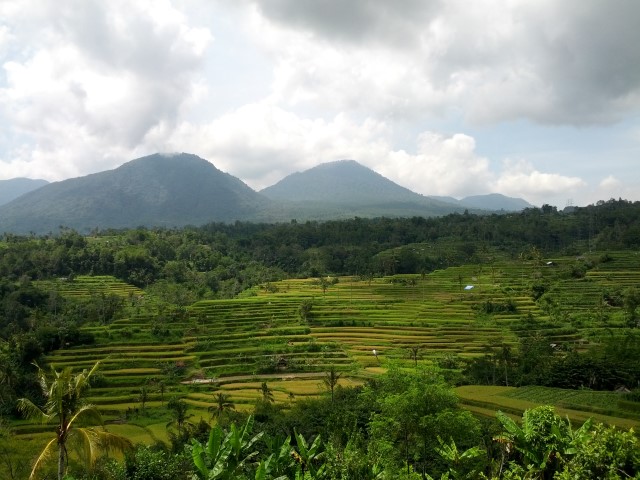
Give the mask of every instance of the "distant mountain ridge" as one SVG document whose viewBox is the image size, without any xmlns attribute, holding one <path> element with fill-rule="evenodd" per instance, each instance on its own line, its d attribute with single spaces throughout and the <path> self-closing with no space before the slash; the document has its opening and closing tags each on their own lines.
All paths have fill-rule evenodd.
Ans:
<svg viewBox="0 0 640 480">
<path fill-rule="evenodd" d="M 389 201 L 415 201 L 422 196 L 389 180 L 383 176 L 353 160 L 341 160 L 321 164 L 305 171 L 293 173 L 275 184 L 260 191 L 260 193 L 274 200 L 301 201 L 316 201 L 334 203 L 365 204 L 377 203 Z"/>
<path fill-rule="evenodd" d="M 459 200 L 449 196 L 428 196 L 431 198 L 450 203 L 470 208 L 494 211 L 520 211 L 526 208 L 531 208 L 535 206 L 521 198 L 511 197 L 496 193 L 491 194 L 468 196 Z"/>
<path fill-rule="evenodd" d="M 330 162 L 286 177 L 274 185 L 257 193 L 236 177 L 219 170 L 211 163 L 195 155 L 183 153 L 179 154 L 155 154 L 133 160 L 115 169 L 44 185 L 0 206 L 0 232 L 26 233 L 31 232 L 40 233 L 55 232 L 62 225 L 86 233 L 95 228 L 178 227 L 216 222 L 251 221 L 256 222 L 274 222 L 295 220 L 324 220 L 360 217 L 436 216 L 469 210 L 478 212 L 484 196 L 474 199 L 475 204 L 462 204 L 453 198 L 450 202 L 421 195 L 397 184 L 353 160 Z M 492 197 L 494 204 L 499 200 Z"/>
<path fill-rule="evenodd" d="M 321 205 L 328 210 L 339 208 L 349 211 L 351 216 L 370 216 L 374 210 L 378 216 L 429 216 L 446 214 L 465 210 L 462 207 L 426 197 L 399 185 L 353 160 L 341 160 L 322 164 L 302 172 L 293 173 L 275 184 L 259 192 L 272 200 L 293 203 L 300 210 L 316 211 Z"/>
<path fill-rule="evenodd" d="M 209 162 L 194 155 L 182 153 L 174 155 L 155 154 L 131 161 L 115 169 L 46 185 L 0 207 L 0 231 L 35 232 L 55 231 L 61 225 L 84 231 L 94 228 L 129 228 L 142 225 L 174 227 L 191 224 L 198 225 L 213 221 L 232 221 L 252 218 L 270 202 L 238 179 L 217 169 Z"/>
<path fill-rule="evenodd" d="M 5 204 L 24 194 L 48 184 L 47 180 L 23 178 L 12 178 L 14 179 L 0 180 L 0 206 Z"/>
</svg>

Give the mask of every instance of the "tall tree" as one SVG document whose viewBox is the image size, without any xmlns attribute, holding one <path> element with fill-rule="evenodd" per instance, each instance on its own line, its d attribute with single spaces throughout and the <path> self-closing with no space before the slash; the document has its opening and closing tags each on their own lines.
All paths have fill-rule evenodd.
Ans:
<svg viewBox="0 0 640 480">
<path fill-rule="evenodd" d="M 215 404 L 208 409 L 211 413 L 211 418 L 218 418 L 226 411 L 235 409 L 235 405 L 230 399 L 228 395 L 220 392 L 215 396 Z"/>
<path fill-rule="evenodd" d="M 261 393 L 262 397 L 262 400 L 267 403 L 273 403 L 274 401 L 274 396 L 272 391 L 268 386 L 267 382 L 266 381 L 261 383 L 261 387 L 257 390 Z"/>
<path fill-rule="evenodd" d="M 93 423 L 101 426 L 105 423 L 96 407 L 86 402 L 83 397 L 90 386 L 90 379 L 99 367 L 99 361 L 91 369 L 74 374 L 70 366 L 58 372 L 51 366 L 51 380 L 39 366 L 38 369 L 38 379 L 46 404 L 40 408 L 27 398 L 18 399 L 18 408 L 27 418 L 36 419 L 44 423 L 56 423 L 56 436 L 45 447 L 36 460 L 29 478 L 34 479 L 46 460 L 52 456 L 57 447 L 58 453 L 58 464 L 57 475 L 59 480 L 63 478 L 68 465 L 68 444 L 78 445 L 78 449 L 87 465 L 91 466 L 95 461 L 99 451 L 113 449 L 124 450 L 131 447 L 130 441 L 123 437 L 112 434 L 103 428 L 89 427 L 79 427 L 80 423 Z"/>
<path fill-rule="evenodd" d="M 323 383 L 331 393 L 331 398 L 332 404 L 334 401 L 334 395 L 335 389 L 342 375 L 341 373 L 338 373 L 334 365 L 331 366 L 328 372 L 326 372 L 323 378 Z"/>
</svg>

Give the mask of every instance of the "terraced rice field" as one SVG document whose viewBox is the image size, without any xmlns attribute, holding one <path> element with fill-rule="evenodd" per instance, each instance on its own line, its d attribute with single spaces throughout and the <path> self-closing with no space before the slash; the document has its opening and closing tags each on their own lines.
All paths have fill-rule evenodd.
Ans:
<svg viewBox="0 0 640 480">
<path fill-rule="evenodd" d="M 613 392 L 578 392 L 571 390 L 541 387 L 523 387 L 479 386 L 457 386 L 456 391 L 462 404 L 468 409 L 479 414 L 492 416 L 498 409 L 514 417 L 520 417 L 525 410 L 544 404 L 554 404 L 557 412 L 575 422 L 581 423 L 590 418 L 596 421 L 619 426 L 625 428 L 638 428 L 640 424 L 640 414 L 621 410 L 615 408 L 619 395 Z M 604 405 L 596 408 L 594 404 Z"/>
<path fill-rule="evenodd" d="M 543 322 L 539 323 L 554 342 L 591 342 L 603 328 L 618 328 L 617 309 L 611 308 L 611 320 L 604 326 L 592 315 L 607 288 L 640 285 L 640 256 L 630 252 L 611 252 L 611 260 L 597 265 L 582 278 L 557 279 L 558 273 L 581 261 L 573 257 L 553 258 L 550 266 L 507 260 L 435 271 L 425 276 L 409 275 L 365 280 L 346 276 L 323 292 L 313 279 L 292 279 L 273 283 L 267 288 L 257 288 L 237 299 L 199 301 L 182 313 L 162 314 L 130 308 L 129 316 L 107 325 L 88 326 L 97 338 L 97 345 L 52 352 L 46 360 L 58 366 L 87 367 L 101 359 L 101 383 L 90 399 L 112 420 L 125 420 L 140 404 L 140 386 L 148 385 L 147 408 L 161 408 L 171 395 L 183 396 L 197 415 L 207 416 L 207 409 L 215 405 L 215 393 L 225 392 L 238 409 L 250 409 L 259 395 L 260 383 L 267 382 L 277 401 L 285 403 L 326 391 L 321 379 L 331 367 L 341 372 L 343 384 L 358 383 L 382 370 L 392 360 L 412 369 L 414 361 L 427 366 L 446 356 L 470 357 L 482 354 L 487 345 L 497 342 L 516 344 L 514 324 L 530 314 Z M 55 288 L 63 295 L 75 296 L 110 291 L 124 297 L 142 296 L 144 292 L 109 277 L 78 277 L 74 282 L 55 282 Z M 552 295 L 562 299 L 562 309 L 589 319 L 579 324 L 572 318 L 557 320 L 557 313 L 544 310 L 531 297 L 531 283 L 549 281 Z M 535 404 L 535 400 L 499 395 L 500 402 L 486 400 L 488 394 L 480 392 L 478 398 L 484 405 L 466 403 L 474 410 L 497 408 L 503 402 Z M 510 301 L 514 306 L 513 311 L 488 314 L 479 313 L 478 306 L 490 301 L 499 304 Z M 311 308 L 305 319 L 300 316 L 301 304 L 310 302 Z M 160 335 L 152 333 L 159 322 L 165 327 Z M 416 360 L 410 356 L 414 347 L 418 353 Z M 597 405 L 586 406 L 596 413 Z"/>
<path fill-rule="evenodd" d="M 72 279 L 66 278 L 60 278 L 55 280 L 37 281 L 33 282 L 42 288 L 56 291 L 64 296 L 73 297 L 86 297 L 96 293 L 113 294 L 126 298 L 133 296 L 139 297 L 143 295 L 143 291 L 134 286 L 118 280 L 111 276 L 78 276 Z"/>
</svg>

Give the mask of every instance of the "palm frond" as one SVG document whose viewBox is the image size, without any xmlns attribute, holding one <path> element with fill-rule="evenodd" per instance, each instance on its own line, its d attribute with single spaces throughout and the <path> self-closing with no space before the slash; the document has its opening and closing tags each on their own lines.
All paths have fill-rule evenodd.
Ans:
<svg viewBox="0 0 640 480">
<path fill-rule="evenodd" d="M 84 404 L 79 407 L 71 418 L 68 423 L 68 427 L 71 428 L 76 422 L 86 418 L 88 420 L 94 420 L 96 421 L 91 423 L 96 423 L 103 426 L 104 422 L 100 413 L 94 405 L 90 404 Z"/>
<path fill-rule="evenodd" d="M 38 471 L 43 465 L 53 454 L 54 448 L 57 443 L 57 438 L 53 438 L 45 447 L 40 454 L 34 463 L 29 479 L 30 480 L 35 479 Z"/>
<path fill-rule="evenodd" d="M 69 432 L 68 441 L 78 452 L 80 457 L 88 468 L 93 465 L 98 456 L 99 450 L 99 438 L 93 428 L 83 428 L 77 427 Z"/>
<path fill-rule="evenodd" d="M 39 421 L 42 423 L 47 423 L 52 417 L 49 415 L 39 407 L 35 405 L 32 401 L 26 398 L 20 398 L 17 402 L 17 406 L 19 411 L 28 419 L 34 419 Z"/>
<path fill-rule="evenodd" d="M 99 439 L 99 444 L 100 448 L 104 450 L 109 451 L 115 450 L 116 451 L 123 452 L 129 450 L 133 448 L 133 444 L 128 438 L 112 433 L 107 430 L 103 428 L 94 428 L 97 434 Z"/>
<path fill-rule="evenodd" d="M 71 444 L 76 448 L 81 458 L 88 467 L 93 466 L 102 451 L 116 451 L 123 452 L 132 448 L 132 444 L 129 439 L 112 433 L 101 427 L 87 427 L 85 428 L 77 427 L 70 431 L 68 439 Z"/>
</svg>

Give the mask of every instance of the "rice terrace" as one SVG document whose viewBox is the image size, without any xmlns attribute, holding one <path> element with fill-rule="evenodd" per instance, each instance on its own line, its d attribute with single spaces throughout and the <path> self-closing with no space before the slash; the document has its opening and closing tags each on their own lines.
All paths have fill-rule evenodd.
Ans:
<svg viewBox="0 0 640 480">
<path fill-rule="evenodd" d="M 68 229 L 50 237 L 5 236 L 0 246 L 4 283 L 3 384 L 14 390 L 3 390 L 3 478 L 22 478 L 16 458 L 35 458 L 50 439 L 52 425 L 22 418 L 14 409 L 18 393 L 32 391 L 28 379 L 36 365 L 79 372 L 99 364 L 85 399 L 100 412 L 108 431 L 142 445 L 179 444 L 179 435 L 196 435 L 196 425 L 223 425 L 255 418 L 265 428 L 280 415 L 304 410 L 307 402 L 336 402 L 350 391 L 366 391 L 387 375 L 434 375 L 452 387 L 460 410 L 489 423 L 499 411 L 514 419 L 541 405 L 553 405 L 557 414 L 579 426 L 588 419 L 625 430 L 640 427 L 638 386 L 640 250 L 637 236 L 612 238 L 605 208 L 632 211 L 637 225 L 637 204 L 604 204 L 584 214 L 593 231 L 581 234 L 580 214 L 528 211 L 515 215 L 491 217 L 492 228 L 483 217 L 455 215 L 442 220 L 379 220 L 273 226 L 241 224 L 180 230 L 122 230 L 82 236 Z M 549 230 L 536 241 L 501 232 L 505 222 L 544 222 Z M 466 231 L 478 228 L 476 241 L 455 235 L 464 222 Z M 266 259 L 267 245 L 282 250 L 275 258 Z M 401 232 L 395 240 L 376 242 L 393 231 Z M 600 213 L 601 228 L 593 228 L 594 210 Z M 69 464 L 79 472 L 78 460 L 71 455 Z M 350 239 L 368 236 L 357 245 Z"/>
</svg>

